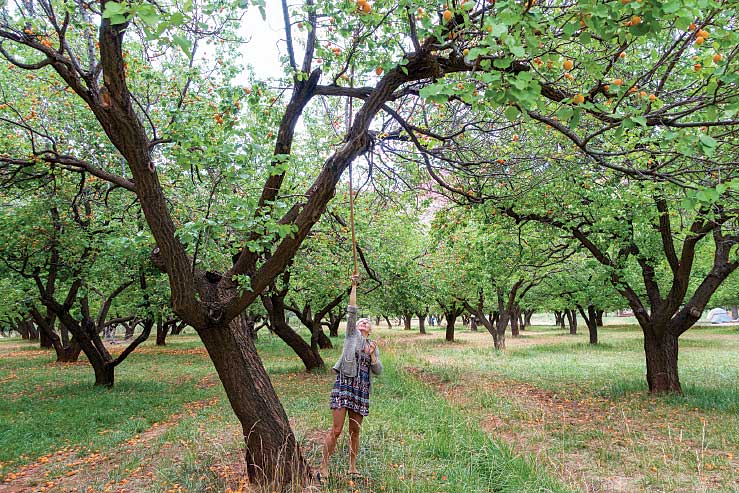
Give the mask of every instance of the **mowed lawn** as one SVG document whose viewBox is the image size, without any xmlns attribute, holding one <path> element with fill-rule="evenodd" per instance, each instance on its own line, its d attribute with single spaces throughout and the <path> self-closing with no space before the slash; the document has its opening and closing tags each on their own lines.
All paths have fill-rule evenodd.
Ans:
<svg viewBox="0 0 739 493">
<path fill-rule="evenodd" d="M 607 327 L 601 330 L 601 346 L 589 347 L 586 333 L 572 336 L 552 327 L 532 327 L 516 339 L 508 338 L 508 350 L 495 353 L 491 336 L 484 331 L 473 333 L 459 325 L 455 344 L 446 343 L 438 329 L 425 336 L 398 329 L 377 328 L 374 335 L 381 341 L 386 373 L 374 381 L 372 411 L 363 428 L 359 465 L 365 477 L 356 480 L 346 476 L 346 442 L 343 438 L 331 462 L 332 476 L 324 491 L 339 492 L 636 491 L 739 491 L 739 383 L 739 331 L 735 328 L 692 329 L 681 338 L 680 370 L 685 396 L 668 398 L 647 396 L 641 335 L 636 327 Z M 208 358 L 195 335 L 170 337 L 165 348 L 146 343 L 118 368 L 114 390 L 93 389 L 91 369 L 86 362 L 70 365 L 54 364 L 52 353 L 15 338 L 0 340 L 0 493 L 27 491 L 213 491 L 238 490 L 243 471 L 238 426 Z M 310 463 L 319 464 L 321 435 L 329 425 L 328 397 L 333 374 L 305 375 L 299 361 L 281 341 L 263 332 L 257 344 Z M 329 367 L 338 355 L 339 348 L 322 353 Z"/>
</svg>

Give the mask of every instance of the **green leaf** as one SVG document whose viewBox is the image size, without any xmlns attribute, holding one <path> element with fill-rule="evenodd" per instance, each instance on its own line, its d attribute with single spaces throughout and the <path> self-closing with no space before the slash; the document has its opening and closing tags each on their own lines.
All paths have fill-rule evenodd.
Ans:
<svg viewBox="0 0 739 493">
<path fill-rule="evenodd" d="M 509 121 L 514 122 L 518 117 L 520 113 L 519 109 L 515 106 L 508 106 L 504 112 Z"/>
<path fill-rule="evenodd" d="M 189 57 L 191 53 L 192 42 L 188 39 L 182 36 L 178 35 L 174 35 L 172 39 L 173 43 L 177 46 L 180 47 L 183 52 Z"/>
<path fill-rule="evenodd" d="M 102 17 L 110 19 L 113 15 L 124 13 L 126 9 L 121 3 L 109 1 L 105 6 Z"/>
<path fill-rule="evenodd" d="M 717 146 L 717 142 L 714 138 L 709 135 L 705 134 L 700 134 L 699 139 L 702 145 L 706 147 L 714 148 Z"/>
</svg>

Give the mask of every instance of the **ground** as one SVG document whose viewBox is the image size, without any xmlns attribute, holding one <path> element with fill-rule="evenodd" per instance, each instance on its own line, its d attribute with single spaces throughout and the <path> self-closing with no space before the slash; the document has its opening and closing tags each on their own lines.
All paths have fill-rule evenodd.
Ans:
<svg viewBox="0 0 739 493">
<path fill-rule="evenodd" d="M 494 352 L 491 336 L 484 331 L 473 333 L 459 326 L 456 343 L 445 343 L 442 331 L 432 330 L 429 335 L 381 327 L 374 332 L 382 346 L 386 374 L 374 380 L 372 410 L 364 425 L 359 465 L 365 477 L 346 477 L 346 444 L 343 438 L 332 461 L 332 476 L 324 491 L 351 492 L 601 491 L 606 492 L 661 491 L 739 491 L 739 406 L 738 367 L 739 333 L 735 327 L 694 328 L 681 338 L 680 368 L 684 397 L 656 397 L 646 394 L 640 332 L 633 326 L 611 326 L 601 329 L 601 346 L 590 347 L 586 333 L 572 336 L 550 326 L 535 326 L 516 339 L 509 338 L 506 352 Z M 0 339 L 0 378 L 4 397 L 0 404 L 0 493 L 41 491 L 64 492 L 202 492 L 245 491 L 238 426 L 206 353 L 194 335 L 170 337 L 165 348 L 148 343 L 136 351 L 118 370 L 114 390 L 92 389 L 93 375 L 87 363 L 56 365 L 51 353 L 19 339 Z M 329 426 L 328 397 L 333 379 L 332 373 L 304 374 L 297 358 L 279 340 L 264 333 L 257 344 L 309 461 L 318 465 L 322 433 Z M 323 353 L 329 367 L 338 355 L 337 349 Z"/>
</svg>

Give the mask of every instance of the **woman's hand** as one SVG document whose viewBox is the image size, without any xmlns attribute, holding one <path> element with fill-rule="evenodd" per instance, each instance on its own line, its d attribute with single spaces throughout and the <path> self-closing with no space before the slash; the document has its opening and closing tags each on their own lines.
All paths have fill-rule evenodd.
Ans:
<svg viewBox="0 0 739 493">
<path fill-rule="evenodd" d="M 376 341 L 371 341 L 365 346 L 364 350 L 366 354 L 372 355 L 374 354 L 377 347 L 377 345 Z"/>
</svg>

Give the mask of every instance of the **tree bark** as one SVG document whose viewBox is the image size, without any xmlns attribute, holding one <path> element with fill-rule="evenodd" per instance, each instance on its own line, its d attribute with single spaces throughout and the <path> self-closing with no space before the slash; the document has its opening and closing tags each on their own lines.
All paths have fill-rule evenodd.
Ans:
<svg viewBox="0 0 739 493">
<path fill-rule="evenodd" d="M 329 337 L 323 332 L 321 321 L 319 320 L 313 322 L 313 326 L 311 330 L 312 333 L 311 344 L 313 347 L 313 340 L 319 349 L 329 349 L 333 348 L 333 344 Z"/>
<path fill-rule="evenodd" d="M 511 333 L 512 337 L 519 337 L 520 333 L 519 328 L 519 307 L 514 306 L 509 314 L 511 329 Z"/>
<path fill-rule="evenodd" d="M 325 364 L 318 350 L 314 350 L 286 321 L 284 303 L 284 298 L 278 294 L 271 293 L 261 297 L 264 306 L 268 314 L 270 325 L 274 333 L 281 339 L 296 353 L 303 363 L 308 372 L 318 369 L 324 368 Z"/>
<path fill-rule="evenodd" d="M 125 328 L 126 328 L 125 333 L 124 339 L 127 340 L 133 337 L 135 330 L 136 323 L 131 322 L 127 324 L 126 323 Z"/>
<path fill-rule="evenodd" d="M 665 330 L 660 337 L 653 328 L 647 328 L 644 332 L 644 345 L 646 360 L 647 380 L 650 393 L 682 393 L 678 372 L 678 337 Z"/>
<path fill-rule="evenodd" d="M 526 309 L 524 313 L 524 319 L 523 323 L 524 327 L 530 327 L 531 325 L 531 319 L 534 313 L 534 309 Z"/>
<path fill-rule="evenodd" d="M 58 334 L 53 330 L 53 326 L 50 326 L 50 322 L 49 318 L 44 316 L 33 307 L 31 314 L 38 326 L 41 334 L 49 340 L 56 353 L 56 361 L 64 363 L 77 362 L 82 349 L 79 343 L 73 338 L 71 342 L 65 345 Z"/>
<path fill-rule="evenodd" d="M 576 306 L 580 313 L 588 328 L 589 334 L 589 341 L 591 345 L 596 345 L 598 341 L 597 310 L 595 308 L 592 304 L 588 305 L 586 313 L 585 309 L 579 304 Z"/>
<path fill-rule="evenodd" d="M 559 326 L 562 329 L 566 328 L 565 327 L 564 314 L 562 311 L 554 311 L 555 321 L 555 326 Z"/>
<path fill-rule="evenodd" d="M 384 315 L 383 316 L 383 317 L 387 324 L 389 329 L 392 329 L 392 324 L 388 316 Z"/>
<path fill-rule="evenodd" d="M 166 338 L 169 328 L 169 324 L 164 323 L 159 317 L 156 322 L 156 346 L 162 346 L 166 345 Z"/>
<path fill-rule="evenodd" d="M 411 326 L 412 314 L 408 313 L 404 313 L 403 316 L 404 330 L 408 330 L 407 331 L 411 330 Z"/>
<path fill-rule="evenodd" d="M 427 333 L 425 328 L 426 314 L 422 313 L 418 313 L 417 315 L 419 322 L 419 333 L 423 334 Z"/>
<path fill-rule="evenodd" d="M 735 320 L 739 319 L 739 306 L 735 305 L 731 307 L 731 309 L 732 319 Z"/>
<path fill-rule="evenodd" d="M 478 317 L 474 315 L 470 317 L 470 325 L 469 327 L 471 332 L 477 332 L 478 330 Z"/>
<path fill-rule="evenodd" d="M 570 335 L 577 335 L 577 315 L 575 310 L 567 309 L 565 311 L 565 315 L 567 319 L 569 327 L 569 331 Z"/>
<path fill-rule="evenodd" d="M 595 313 L 596 319 L 596 323 L 597 327 L 602 327 L 604 326 L 603 319 L 604 314 L 604 310 L 597 309 Z"/>
<path fill-rule="evenodd" d="M 172 335 L 177 335 L 181 334 L 184 329 L 187 325 L 185 321 L 180 321 L 180 322 L 176 324 L 173 328 L 171 332 Z"/>
<path fill-rule="evenodd" d="M 282 491 L 282 486 L 289 483 L 303 484 L 310 475 L 310 467 L 303 458 L 299 446 L 291 429 L 286 415 L 258 355 L 252 339 L 247 334 L 243 317 L 238 317 L 225 327 L 213 327 L 197 330 L 216 368 L 232 407 L 241 424 L 246 446 L 245 454 L 248 476 L 251 481 Z"/>
<path fill-rule="evenodd" d="M 338 332 L 340 324 L 342 317 L 336 313 L 335 314 L 333 310 L 329 312 L 329 337 L 338 337 Z M 379 325 L 379 320 L 378 318 L 375 325 Z"/>
</svg>

